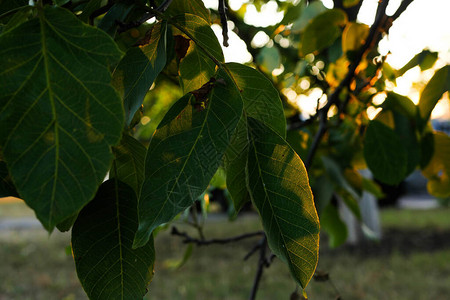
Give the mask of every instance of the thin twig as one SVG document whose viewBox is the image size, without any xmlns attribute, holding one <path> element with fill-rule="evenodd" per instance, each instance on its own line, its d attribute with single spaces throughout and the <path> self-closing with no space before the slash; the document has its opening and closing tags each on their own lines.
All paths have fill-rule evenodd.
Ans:
<svg viewBox="0 0 450 300">
<path fill-rule="evenodd" d="M 229 46 L 228 41 L 228 31 L 227 16 L 226 11 L 227 13 L 227 7 L 225 1 L 227 0 L 217 0 L 219 1 L 218 6 L 218 11 L 219 13 L 222 26 L 223 44 L 226 48 L 227 47 Z"/>
<path fill-rule="evenodd" d="M 128 23 L 124 23 L 117 21 L 118 25 L 119 25 L 118 32 L 119 33 L 125 32 L 126 31 L 132 28 L 138 27 L 147 21 L 156 16 L 165 12 L 168 8 L 172 2 L 174 0 L 165 0 L 162 4 L 155 9 L 146 6 L 143 8 L 147 10 L 147 12 L 137 21 L 136 21 Z"/>
<path fill-rule="evenodd" d="M 381 36 L 380 30 L 386 19 L 386 8 L 390 0 L 380 0 L 377 10 L 374 24 L 372 25 L 365 43 L 359 51 L 355 60 L 350 64 L 348 72 L 337 88 L 333 92 L 328 99 L 327 103 L 319 112 L 319 118 L 320 120 L 319 127 L 309 151 L 305 165 L 308 169 L 311 165 L 320 143 L 327 130 L 327 115 L 330 108 L 333 104 L 338 104 L 339 100 L 339 96 L 342 91 L 350 86 L 351 83 L 355 76 L 355 72 L 367 50 L 374 46 L 379 40 Z"/>
<path fill-rule="evenodd" d="M 265 267 L 266 267 L 267 263 L 266 257 L 267 239 L 265 235 L 264 236 L 261 241 L 260 254 L 258 262 L 258 267 L 257 271 L 255 275 L 254 281 L 249 299 L 250 300 L 255 300 L 261 278 Z"/>
<path fill-rule="evenodd" d="M 171 234 L 177 236 L 183 237 L 184 238 L 182 242 L 185 243 L 193 243 L 199 246 L 209 245 L 214 244 L 226 244 L 241 241 L 241 240 L 258 236 L 264 235 L 264 231 L 259 231 L 240 235 L 228 238 L 220 239 L 208 239 L 210 240 L 202 239 L 197 239 L 190 236 L 186 233 L 184 232 L 180 232 L 176 227 L 172 227 L 172 229 Z"/>
</svg>

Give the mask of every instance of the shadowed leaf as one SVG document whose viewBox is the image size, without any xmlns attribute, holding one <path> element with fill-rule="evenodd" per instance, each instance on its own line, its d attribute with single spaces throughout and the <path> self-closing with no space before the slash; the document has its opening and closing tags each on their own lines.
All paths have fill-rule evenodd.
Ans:
<svg viewBox="0 0 450 300">
<path fill-rule="evenodd" d="M 135 238 L 134 246 L 139 247 L 146 243 L 152 231 L 158 226 L 169 221 L 192 204 L 204 191 L 219 166 L 242 112 L 242 101 L 239 92 L 230 78 L 223 70 L 219 69 L 214 85 L 206 101 L 199 103 L 194 95 L 187 94 L 177 101 L 172 107 L 161 122 L 152 139 L 146 156 L 145 173 L 145 179 L 139 201 L 139 229 Z"/>
<path fill-rule="evenodd" d="M 319 238 L 319 220 L 314 205 L 313 196 L 309 184 L 307 173 L 302 161 L 291 147 L 285 141 L 282 137 L 260 122 L 248 117 L 250 147 L 248 159 L 248 186 L 252 200 L 260 215 L 270 248 L 281 260 L 287 263 L 293 277 L 302 287 L 306 287 L 314 273 L 318 260 Z"/>
<path fill-rule="evenodd" d="M 364 144 L 364 156 L 368 166 L 375 178 L 385 183 L 393 185 L 398 184 L 405 178 L 407 169 L 407 152 L 401 140 L 394 131 L 379 121 L 371 121 L 366 132 Z"/>
<path fill-rule="evenodd" d="M 81 211 L 74 225 L 72 232 L 72 249 L 78 276 L 83 287 L 90 299 L 141 299 L 146 292 L 146 288 L 152 277 L 152 272 L 155 259 L 155 252 L 152 238 L 142 247 L 138 249 L 132 249 L 133 237 L 138 225 L 137 218 L 137 200 L 134 192 L 128 185 L 116 180 L 109 180 L 100 186 L 99 190 L 94 200 Z"/>
<path fill-rule="evenodd" d="M 137 47 L 130 48 L 125 55 L 114 72 L 113 79 L 113 83 L 116 88 L 124 100 L 124 104 L 126 120 L 128 126 L 136 112 L 142 104 L 145 96 L 156 78 L 165 66 L 167 58 L 166 55 L 166 30 L 167 28 L 165 23 L 158 23 L 151 29 L 151 37 L 147 44 Z"/>
<path fill-rule="evenodd" d="M 257 70 L 237 63 L 229 63 L 227 66 L 237 85 L 240 90 L 244 105 L 244 110 L 247 116 L 254 118 L 262 122 L 271 128 L 282 137 L 286 137 L 286 122 L 282 105 L 281 100 L 277 91 L 269 80 Z M 246 186 L 246 164 L 248 152 L 247 123 L 246 119 L 244 115 L 238 124 L 235 134 L 225 155 L 224 163 L 225 163 L 227 178 L 227 186 L 232 198 L 237 213 L 247 201 L 250 200 Z"/>
<path fill-rule="evenodd" d="M 119 145 L 113 148 L 113 152 L 115 157 L 110 174 L 110 178 L 116 178 L 128 185 L 135 191 L 138 197 L 144 177 L 144 166 L 146 151 L 145 146 L 128 134 L 124 134 Z"/>
<path fill-rule="evenodd" d="M 118 143 L 123 125 L 123 111 L 121 101 L 110 83 L 111 75 L 108 68 L 110 63 L 120 60 L 121 53 L 111 38 L 100 30 L 83 24 L 71 13 L 63 9 L 48 6 L 38 12 L 40 17 L 27 22 L 0 36 L 0 81 L 2 85 L 0 92 L 0 141 L 4 157 L 19 193 L 36 214 L 46 229 L 51 230 L 57 223 L 61 222 L 79 210 L 92 199 L 99 185 L 103 180 L 109 168 L 112 157 L 110 146 Z"/>
</svg>

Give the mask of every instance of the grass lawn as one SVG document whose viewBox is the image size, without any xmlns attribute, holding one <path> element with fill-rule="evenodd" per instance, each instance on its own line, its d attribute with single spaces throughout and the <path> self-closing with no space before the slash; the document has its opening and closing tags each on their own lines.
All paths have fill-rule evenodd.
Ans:
<svg viewBox="0 0 450 300">
<path fill-rule="evenodd" d="M 379 244 L 366 244 L 359 247 L 346 246 L 336 249 L 327 249 L 325 236 L 323 240 L 318 269 L 329 273 L 332 283 L 312 281 L 307 288 L 309 299 L 336 299 L 335 286 L 343 299 L 421 299 L 446 300 L 450 298 L 450 209 L 415 211 L 390 209 L 382 211 L 381 216 L 384 227 L 385 238 Z M 171 236 L 169 230 L 158 234 L 156 241 L 157 260 L 154 279 L 149 288 L 147 299 L 247 299 L 252 284 L 258 258 L 255 254 L 246 263 L 242 259 L 258 240 L 257 237 L 233 244 L 194 247 L 192 257 L 179 269 L 173 269 L 174 262 L 182 258 L 186 245 L 182 244 L 180 238 Z M 50 236 L 40 228 L 16 231 L 0 230 L 0 256 L 2 260 L 0 271 L 0 299 L 87 299 L 78 283 L 73 262 L 68 247 L 70 239 L 69 235 L 56 232 Z M 288 299 L 295 286 L 284 264 L 276 258 L 270 268 L 265 270 L 257 299 Z M 210 221 L 205 230 L 206 238 L 223 238 L 259 229 L 258 219 L 254 216 L 248 216 L 232 223 L 216 220 Z M 7 215 L 20 216 L 20 203 L 0 204 L 0 217 Z M 195 234 L 190 228 L 177 224 L 177 229 Z"/>
</svg>

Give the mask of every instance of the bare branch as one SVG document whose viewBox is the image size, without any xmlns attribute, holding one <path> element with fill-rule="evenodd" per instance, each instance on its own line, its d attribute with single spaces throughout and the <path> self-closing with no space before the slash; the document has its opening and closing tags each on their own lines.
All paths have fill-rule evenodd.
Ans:
<svg viewBox="0 0 450 300">
<path fill-rule="evenodd" d="M 173 235 L 183 237 L 183 243 L 193 243 L 199 246 L 202 246 L 214 244 L 226 244 L 241 241 L 241 240 L 258 236 L 264 235 L 264 231 L 260 231 L 249 233 L 244 234 L 232 237 L 223 239 L 208 239 L 210 240 L 202 239 L 197 239 L 190 236 L 187 233 L 178 231 L 177 227 L 173 227 L 171 233 Z"/>
</svg>

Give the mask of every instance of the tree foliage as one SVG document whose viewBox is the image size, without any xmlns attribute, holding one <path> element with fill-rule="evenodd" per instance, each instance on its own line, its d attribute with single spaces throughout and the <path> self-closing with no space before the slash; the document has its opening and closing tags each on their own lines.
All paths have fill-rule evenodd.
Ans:
<svg viewBox="0 0 450 300">
<path fill-rule="evenodd" d="M 91 299 L 142 299 L 151 278 L 155 259 L 153 237 L 157 229 L 193 208 L 211 186 L 227 187 L 235 216 L 248 201 L 258 210 L 269 249 L 286 264 L 296 282 L 305 289 L 316 270 L 319 245 L 319 218 L 335 247 L 345 240 L 346 230 L 337 212 L 334 199 L 340 198 L 360 218 L 358 202 L 364 189 L 380 197 L 380 187 L 370 179 L 362 177 L 357 170 L 369 168 L 377 180 L 395 186 L 419 167 L 429 180 L 428 191 L 438 197 L 450 197 L 449 135 L 433 130 L 430 124 L 431 111 L 450 88 L 449 66 L 440 68 L 424 88 L 417 106 L 407 97 L 391 92 L 397 78 L 418 65 L 423 71 L 434 67 L 438 54 L 425 49 L 398 71 L 388 65 L 375 46 L 412 1 L 404 0 L 393 16 L 386 16 L 387 0 L 380 1 L 372 27 L 356 22 L 356 15 L 363 1 L 334 1 L 334 9 L 325 8 L 320 1 L 275 1 L 285 16 L 278 25 L 257 28 L 244 22 L 245 5 L 253 5 L 259 10 L 266 0 L 249 1 L 238 11 L 209 11 L 201 1 L 90 0 L 18 1 L 0 1 L 0 196 L 17 196 L 23 199 L 48 231 L 72 229 L 72 249 L 80 282 Z M 246 64 L 226 63 L 221 46 L 210 25 L 227 19 L 233 21 L 254 60 Z M 297 99 L 320 90 L 316 113 L 307 115 Z M 251 40 L 260 30 L 270 36 L 270 42 L 262 48 L 252 47 Z M 380 110 L 372 121 L 367 113 L 371 108 Z M 386 96 L 382 105 L 373 100 L 380 95 Z M 260 273 L 266 262 L 260 260 Z"/>
</svg>

